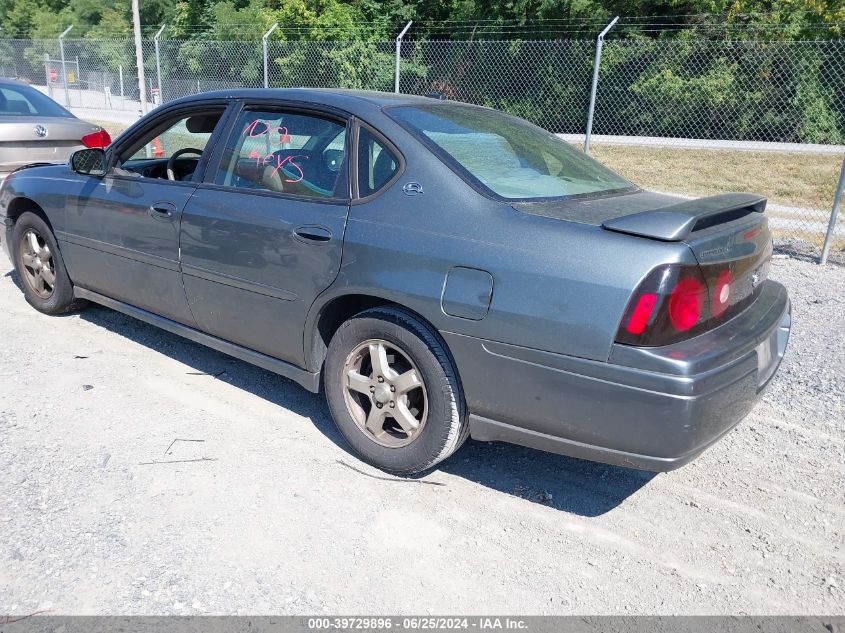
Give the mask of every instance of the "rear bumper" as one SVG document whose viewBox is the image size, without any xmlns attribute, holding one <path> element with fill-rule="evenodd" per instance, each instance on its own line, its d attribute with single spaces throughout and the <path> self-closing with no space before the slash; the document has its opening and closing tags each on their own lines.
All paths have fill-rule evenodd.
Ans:
<svg viewBox="0 0 845 633">
<path fill-rule="evenodd" d="M 786 290 L 777 282 L 767 281 L 757 301 L 740 315 L 720 327 L 687 341 L 659 348 L 638 348 L 614 345 L 608 362 L 591 361 L 443 332 L 457 363 L 469 407 L 472 438 L 485 441 L 504 441 L 591 460 L 654 471 L 668 471 L 688 463 L 738 424 L 756 404 L 760 393 L 776 371 L 786 350 L 791 324 L 791 310 Z"/>
</svg>

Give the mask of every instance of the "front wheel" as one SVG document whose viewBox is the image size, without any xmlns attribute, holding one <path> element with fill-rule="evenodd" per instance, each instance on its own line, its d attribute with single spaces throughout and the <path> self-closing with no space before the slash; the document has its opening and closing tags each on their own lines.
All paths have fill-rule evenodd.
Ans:
<svg viewBox="0 0 845 633">
<path fill-rule="evenodd" d="M 325 366 L 325 384 L 328 403 L 335 422 L 342 435 L 363 460 L 386 471 L 403 474 L 417 473 L 430 468 L 451 455 L 466 439 L 468 432 L 463 394 L 450 358 L 434 332 L 413 314 L 397 308 L 381 307 L 362 312 L 340 326 L 330 343 Z"/>
<path fill-rule="evenodd" d="M 86 302 L 74 299 L 73 286 L 68 275 L 55 238 L 50 228 L 40 216 L 32 212 L 25 212 L 16 220 L 12 234 L 12 249 L 16 270 L 21 279 L 26 299 L 35 309 L 47 314 L 58 314 L 81 307 Z"/>
</svg>

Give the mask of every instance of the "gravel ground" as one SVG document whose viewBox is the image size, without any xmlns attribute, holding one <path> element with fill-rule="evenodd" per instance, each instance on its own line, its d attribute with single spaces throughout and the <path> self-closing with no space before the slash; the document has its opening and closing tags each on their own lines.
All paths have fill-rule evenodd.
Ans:
<svg viewBox="0 0 845 633">
<path fill-rule="evenodd" d="M 281 378 L 99 307 L 58 319 L 40 315 L 26 305 L 5 258 L 0 269 L 0 309 L 4 313 L 0 366 L 0 613 L 25 614 L 40 610 L 61 614 L 549 613 L 780 614 L 845 614 L 845 485 L 845 267 L 778 258 L 771 274 L 790 288 L 794 304 L 794 335 L 781 371 L 750 418 L 690 466 L 659 476 L 501 445 L 471 442 L 437 470 L 418 480 L 397 480 L 359 462 L 344 449 L 323 401 Z"/>
</svg>

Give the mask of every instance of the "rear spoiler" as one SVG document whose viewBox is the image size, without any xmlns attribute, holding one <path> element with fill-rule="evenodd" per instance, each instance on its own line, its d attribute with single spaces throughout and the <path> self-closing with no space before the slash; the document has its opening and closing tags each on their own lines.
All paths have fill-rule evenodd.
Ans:
<svg viewBox="0 0 845 633">
<path fill-rule="evenodd" d="M 601 226 L 607 230 L 666 241 L 682 241 L 688 238 L 693 231 L 734 220 L 753 212 L 762 213 L 765 209 L 767 199 L 756 194 L 744 193 L 727 193 L 683 202 L 654 210 L 637 213 L 605 221 Z"/>
</svg>

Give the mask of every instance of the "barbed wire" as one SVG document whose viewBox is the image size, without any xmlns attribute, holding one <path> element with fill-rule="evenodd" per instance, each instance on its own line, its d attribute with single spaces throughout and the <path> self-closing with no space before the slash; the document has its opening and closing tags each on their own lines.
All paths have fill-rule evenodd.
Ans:
<svg viewBox="0 0 845 633">
<path fill-rule="evenodd" d="M 708 13 L 634 16 L 622 18 L 608 36 L 612 38 L 627 37 L 633 34 L 656 35 L 681 32 L 738 35 L 756 35 L 777 34 L 792 31 L 813 35 L 845 31 L 845 19 L 811 23 L 736 21 L 778 15 L 786 19 L 803 15 L 823 16 L 816 10 L 797 10 L 786 13 L 776 12 L 740 13 L 736 14 Z M 419 20 L 414 22 L 413 27 L 406 37 L 430 39 L 432 34 L 442 33 L 454 39 L 464 37 L 506 38 L 541 36 L 545 38 L 591 38 L 607 24 L 608 19 L 604 17 L 569 18 L 534 18 L 530 20 L 482 19 Z M 301 38 L 316 34 L 348 33 L 351 38 L 391 38 L 404 26 L 405 22 L 386 18 L 342 23 L 289 22 L 278 26 L 273 39 Z M 270 25 L 244 22 L 220 24 L 166 25 L 165 38 L 170 33 L 186 35 L 191 39 L 206 35 L 213 37 L 228 33 L 236 35 L 238 39 L 252 39 L 243 36 L 261 36 Z M 0 27 L 0 40 L 31 37 L 30 29 Z M 99 27 L 93 27 L 97 36 L 105 39 L 131 36 L 131 31 L 127 29 L 106 30 Z M 157 31 L 161 24 L 143 24 L 142 29 L 147 33 Z M 720 22 L 690 22 L 691 18 L 702 20 L 720 18 Z M 37 39 L 55 39 L 55 36 Z"/>
</svg>

